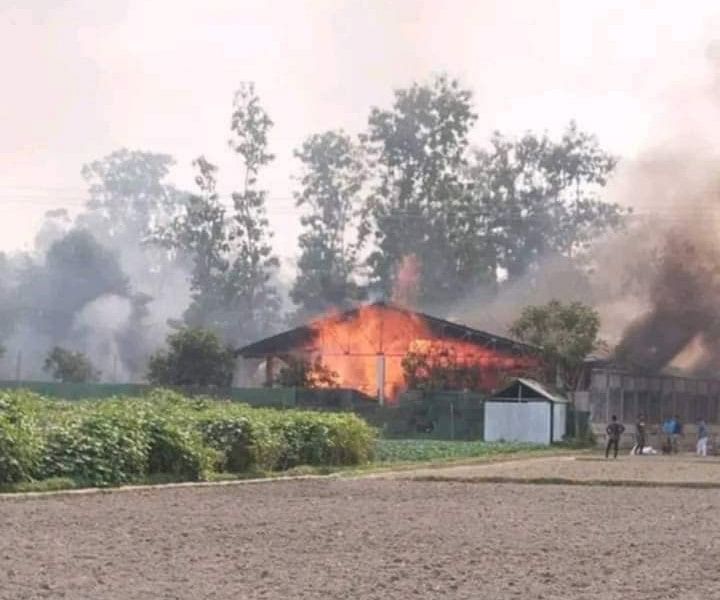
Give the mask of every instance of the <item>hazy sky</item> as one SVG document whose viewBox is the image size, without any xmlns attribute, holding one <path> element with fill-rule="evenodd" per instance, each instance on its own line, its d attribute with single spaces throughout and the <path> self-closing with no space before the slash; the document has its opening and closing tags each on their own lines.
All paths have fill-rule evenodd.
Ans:
<svg viewBox="0 0 720 600">
<path fill-rule="evenodd" d="M 599 135 L 602 143 L 614 152 L 631 158 L 661 129 L 668 111 L 679 111 L 677 90 L 702 85 L 710 77 L 706 50 L 720 33 L 720 2 L 579 1 L 387 0 L 242 1 L 0 0 L 0 249 L 29 248 L 44 211 L 61 206 L 77 209 L 85 198 L 80 166 L 120 147 L 166 152 L 175 156 L 179 164 L 172 178 L 180 185 L 191 185 L 189 162 L 201 152 L 221 166 L 221 189 L 228 190 L 238 181 L 237 164 L 226 145 L 232 94 L 240 81 L 252 80 L 276 124 L 270 143 L 278 158 L 265 180 L 272 193 L 269 208 L 279 251 L 285 258 L 294 254 L 297 220 L 292 201 L 293 150 L 309 133 L 340 127 L 354 133 L 363 128 L 370 105 L 389 105 L 393 89 L 442 71 L 458 77 L 474 91 L 479 120 L 474 135 L 480 144 L 494 128 L 514 133 L 529 128 L 557 132 L 570 118 Z"/>
</svg>

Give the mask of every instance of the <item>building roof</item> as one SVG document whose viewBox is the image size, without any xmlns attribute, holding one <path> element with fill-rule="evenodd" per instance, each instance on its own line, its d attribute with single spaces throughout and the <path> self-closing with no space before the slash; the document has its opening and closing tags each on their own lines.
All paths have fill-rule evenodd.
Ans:
<svg viewBox="0 0 720 600">
<path fill-rule="evenodd" d="M 567 403 L 570 401 L 557 391 L 533 379 L 525 378 L 517 378 L 505 388 L 493 395 L 491 399 L 496 400 L 516 401 L 520 398 L 525 400 L 538 399 L 547 400 L 554 403 Z"/>
<path fill-rule="evenodd" d="M 416 316 L 422 319 L 433 334 L 437 337 L 472 343 L 484 347 L 488 347 L 515 355 L 539 354 L 539 349 L 533 346 L 429 315 L 409 310 L 393 304 L 381 301 L 369 305 Z M 317 331 L 312 325 L 307 324 L 258 341 L 237 350 L 236 355 L 246 358 L 260 358 L 287 353 L 307 347 L 316 339 Z M 360 312 L 358 307 L 328 318 L 344 320 L 350 320 Z"/>
</svg>

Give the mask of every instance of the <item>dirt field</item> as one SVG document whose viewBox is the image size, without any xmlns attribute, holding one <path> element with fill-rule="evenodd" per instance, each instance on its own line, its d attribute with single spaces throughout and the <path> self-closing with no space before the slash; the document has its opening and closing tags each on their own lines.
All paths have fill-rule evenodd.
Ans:
<svg viewBox="0 0 720 600">
<path fill-rule="evenodd" d="M 436 477 L 479 481 L 498 477 L 524 479 L 555 478 L 589 482 L 626 482 L 711 485 L 716 484 L 720 487 L 720 457 L 697 458 L 693 455 L 668 456 L 622 456 L 615 460 L 606 460 L 600 455 L 584 456 L 552 457 L 436 469 L 419 469 L 399 476 L 403 478 L 422 477 Z M 394 478 L 399 475 L 387 475 Z"/>
<path fill-rule="evenodd" d="M 0 500 L 0 599 L 15 600 L 34 598 L 103 599 L 283 599 L 306 598 L 369 599 L 444 598 L 615 600 L 707 599 L 720 597 L 720 492 L 716 490 L 435 482 L 381 479 L 303 481 L 207 488 L 189 488 L 74 496 Z"/>
</svg>

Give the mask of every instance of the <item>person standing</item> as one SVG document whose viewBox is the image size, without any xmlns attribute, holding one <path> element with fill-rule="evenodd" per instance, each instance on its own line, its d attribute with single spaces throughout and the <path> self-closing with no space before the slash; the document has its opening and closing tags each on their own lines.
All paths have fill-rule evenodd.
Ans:
<svg viewBox="0 0 720 600">
<path fill-rule="evenodd" d="M 707 424 L 701 419 L 698 423 L 697 434 L 698 440 L 697 438 L 696 452 L 698 456 L 707 456 L 707 446 L 709 433 Z"/>
<path fill-rule="evenodd" d="M 612 414 L 611 421 L 606 427 L 607 438 L 607 442 L 605 454 L 605 459 L 609 458 L 610 449 L 614 448 L 614 458 L 617 459 L 619 446 L 619 441 L 621 436 L 625 429 L 623 425 L 617 421 L 617 416 Z"/>
<path fill-rule="evenodd" d="M 675 429 L 676 422 L 674 417 L 668 417 L 663 423 L 662 427 L 664 436 L 664 440 L 663 444 L 662 449 L 663 454 L 669 454 L 672 452 L 673 444 L 673 437 Z"/>
<path fill-rule="evenodd" d="M 646 442 L 646 428 L 644 420 L 643 415 L 639 415 L 635 428 L 636 444 L 633 454 L 637 454 L 642 455 Z"/>
<path fill-rule="evenodd" d="M 674 426 L 672 438 L 672 449 L 673 453 L 677 454 L 679 450 L 680 437 L 681 437 L 683 433 L 683 429 L 682 424 L 678 415 L 675 415 L 673 421 L 674 419 Z"/>
</svg>

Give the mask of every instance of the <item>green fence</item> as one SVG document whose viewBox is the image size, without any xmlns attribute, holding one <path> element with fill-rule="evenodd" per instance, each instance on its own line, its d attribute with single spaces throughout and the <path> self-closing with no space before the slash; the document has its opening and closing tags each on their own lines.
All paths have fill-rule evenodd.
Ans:
<svg viewBox="0 0 720 600">
<path fill-rule="evenodd" d="M 177 391 L 192 395 L 206 395 L 261 407 L 348 411 L 357 413 L 380 430 L 383 436 L 397 438 L 422 438 L 452 440 L 482 440 L 484 435 L 484 406 L 485 396 L 468 392 L 411 392 L 401 395 L 397 404 L 389 406 L 380 406 L 376 400 L 352 389 L 251 388 L 184 388 Z M 48 382 L 0 382 L 0 389 L 27 389 L 46 396 L 71 400 L 98 398 L 141 396 L 151 390 L 152 386 L 141 384 L 68 384 Z M 575 414 L 569 410 L 567 420 L 568 426 L 567 437 L 585 437 L 589 431 L 588 413 Z"/>
<path fill-rule="evenodd" d="M 76 400 L 96 398 L 125 397 L 144 395 L 151 388 L 147 385 L 139 384 L 112 384 L 90 383 L 69 383 L 26 381 L 0 381 L 0 389 L 24 389 L 52 398 L 59 398 L 69 400 Z"/>
<path fill-rule="evenodd" d="M 380 428 L 385 436 L 403 438 L 423 438 L 453 440 L 482 440 L 484 427 L 484 395 L 459 392 L 443 392 L 421 393 L 414 392 L 401 396 L 398 404 L 392 406 L 378 407 L 374 413 L 365 417 Z"/>
<path fill-rule="evenodd" d="M 205 395 L 237 402 L 242 402 L 255 406 L 282 408 L 290 408 L 299 407 L 308 409 L 351 410 L 362 404 L 378 404 L 373 400 L 352 389 L 320 389 L 316 390 L 296 388 L 218 388 L 184 387 L 176 388 L 178 392 L 189 395 Z M 152 390 L 153 386 L 145 384 L 65 383 L 29 381 L 0 381 L 0 389 L 26 389 L 47 397 L 69 400 L 96 399 L 141 396 Z"/>
<path fill-rule="evenodd" d="M 26 389 L 47 397 L 69 400 L 100 399 L 115 397 L 126 397 L 141 396 L 152 390 L 153 386 L 146 384 L 67 383 L 26 381 L 0 381 L 0 389 Z M 292 408 L 296 406 L 296 390 L 292 388 L 190 388 L 186 387 L 176 390 L 189 395 L 207 395 L 219 398 L 260 406 Z"/>
</svg>

